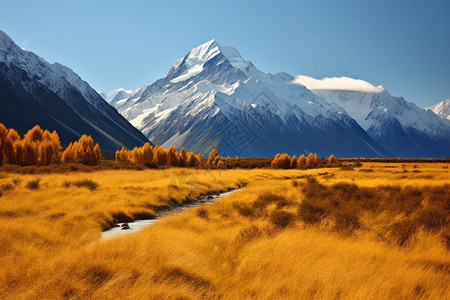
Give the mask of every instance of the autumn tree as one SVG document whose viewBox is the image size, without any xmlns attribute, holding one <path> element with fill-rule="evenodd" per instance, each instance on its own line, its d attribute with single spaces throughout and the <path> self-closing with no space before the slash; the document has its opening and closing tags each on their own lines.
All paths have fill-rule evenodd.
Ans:
<svg viewBox="0 0 450 300">
<path fill-rule="evenodd" d="M 154 154 L 153 147 L 150 143 L 146 142 L 142 147 L 142 155 L 143 163 L 149 163 L 153 162 L 154 158 Z"/>
<path fill-rule="evenodd" d="M 134 147 L 130 152 L 130 159 L 132 163 L 136 164 L 141 163 L 143 159 L 142 154 L 142 149 L 137 147 Z"/>
<path fill-rule="evenodd" d="M 221 158 L 219 159 L 218 160 L 216 164 L 217 167 L 221 169 L 224 168 L 225 168 L 225 164 L 223 159 Z"/>
<path fill-rule="evenodd" d="M 203 164 L 203 160 L 202 155 L 200 152 L 197 156 L 197 160 L 199 163 L 200 168 Z"/>
<path fill-rule="evenodd" d="M 304 154 L 303 154 L 299 156 L 297 164 L 297 167 L 301 168 L 305 168 L 306 166 L 307 159 L 306 158 Z"/>
<path fill-rule="evenodd" d="M 332 154 L 331 154 L 328 159 L 328 163 L 332 165 L 332 164 L 336 164 L 337 162 L 337 161 L 336 157 Z"/>
<path fill-rule="evenodd" d="M 130 155 L 130 151 L 129 151 L 124 148 L 120 149 L 122 150 L 117 150 L 115 153 L 115 158 L 116 162 L 130 162 L 131 160 Z"/>
<path fill-rule="evenodd" d="M 200 165 L 200 162 L 197 155 L 196 155 L 192 152 L 188 152 L 187 155 L 187 166 L 190 167 L 196 167 Z"/>
<path fill-rule="evenodd" d="M 3 164 L 4 158 L 4 152 L 3 150 L 4 146 L 4 142 L 6 138 L 8 131 L 8 130 L 1 122 L 0 124 L 0 165 Z"/>
<path fill-rule="evenodd" d="M 58 135 L 55 130 L 51 134 L 47 129 L 43 133 L 41 141 L 37 147 L 38 152 L 37 163 L 41 165 L 47 165 L 51 163 L 56 163 L 60 162 L 61 158 L 61 152 L 62 146 L 61 148 L 60 140 Z"/>
<path fill-rule="evenodd" d="M 214 165 L 214 163 L 215 159 L 219 156 L 218 153 L 217 149 L 215 147 L 210 153 L 207 160 L 207 165 L 210 166 Z"/>
<path fill-rule="evenodd" d="M 316 153 L 310 153 L 307 158 L 306 165 L 309 169 L 310 168 L 314 167 L 318 165 L 318 157 Z"/>
<path fill-rule="evenodd" d="M 155 149 L 155 154 L 156 152 L 155 159 L 155 163 L 159 166 L 163 166 L 168 164 L 168 155 L 165 149 L 164 149 L 160 146 L 156 146 Z"/>
<path fill-rule="evenodd" d="M 278 168 L 278 162 L 280 158 L 281 154 L 279 153 L 277 153 L 274 158 L 271 162 L 271 167 L 276 168 Z"/>
<path fill-rule="evenodd" d="M 169 164 L 172 166 L 178 166 L 179 164 L 179 160 L 178 153 L 175 147 L 173 146 L 171 146 L 168 150 L 167 152 L 168 156 Z"/>
<path fill-rule="evenodd" d="M 62 162 L 67 163 L 75 163 L 76 161 L 74 144 L 71 142 L 65 150 L 63 151 L 62 156 Z"/>
<path fill-rule="evenodd" d="M 15 164 L 16 162 L 16 153 L 14 149 L 14 144 L 15 142 L 20 140 L 20 138 L 19 134 L 12 128 L 8 130 L 8 133 L 6 137 L 3 142 L 3 158 L 5 163 Z"/>
<path fill-rule="evenodd" d="M 92 137 L 87 135 L 82 135 L 78 141 L 69 144 L 69 145 L 63 153 L 62 158 L 63 162 L 81 163 L 87 165 L 94 165 L 98 163 L 101 157 L 101 152 L 100 148 L 98 144 L 94 144 Z"/>
<path fill-rule="evenodd" d="M 290 167 L 294 169 L 297 168 L 297 159 L 296 155 L 295 155 L 291 158 Z"/>
<path fill-rule="evenodd" d="M 24 165 L 24 144 L 23 140 L 20 139 L 14 142 L 14 162 L 10 162 L 12 163 L 20 165 Z"/>
<path fill-rule="evenodd" d="M 183 147 L 182 147 L 179 154 L 179 166 L 182 167 L 186 167 L 187 165 L 187 156 L 186 149 Z"/>
<path fill-rule="evenodd" d="M 289 155 L 287 153 L 281 154 L 278 153 L 274 158 L 271 163 L 271 166 L 275 168 L 289 169 L 291 166 L 291 159 Z"/>
</svg>

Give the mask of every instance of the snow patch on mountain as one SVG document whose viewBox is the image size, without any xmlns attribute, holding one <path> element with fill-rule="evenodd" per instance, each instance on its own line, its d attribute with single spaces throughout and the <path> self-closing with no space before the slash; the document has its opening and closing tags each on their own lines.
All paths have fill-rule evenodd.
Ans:
<svg viewBox="0 0 450 300">
<path fill-rule="evenodd" d="M 107 102 L 110 103 L 111 103 L 114 98 L 119 94 L 125 96 L 122 98 L 127 98 L 128 95 L 128 97 L 135 91 L 129 90 L 127 90 L 123 88 L 118 88 L 111 91 L 104 97 Z"/>
<path fill-rule="evenodd" d="M 424 109 L 429 110 L 440 116 L 449 120 L 450 120 L 450 99 L 448 99 L 431 106 Z"/>
</svg>

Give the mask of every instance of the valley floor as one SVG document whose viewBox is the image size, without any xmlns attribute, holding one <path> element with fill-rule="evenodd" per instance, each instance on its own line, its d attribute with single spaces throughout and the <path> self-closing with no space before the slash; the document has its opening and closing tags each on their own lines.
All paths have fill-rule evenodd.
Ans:
<svg viewBox="0 0 450 300">
<path fill-rule="evenodd" d="M 99 299 L 303 299 L 307 298 L 330 299 L 449 299 L 450 265 L 450 175 L 448 163 L 381 163 L 369 162 L 357 167 L 302 170 L 243 169 L 223 170 L 202 170 L 175 168 L 160 170 L 107 170 L 53 174 L 24 175 L 0 170 L 0 299 L 73 299 L 88 298 Z M 101 241 L 101 232 L 119 222 L 152 218 L 158 208 L 194 200 L 207 193 L 224 191 L 242 186 L 246 187 L 211 204 L 198 207 L 164 219 L 140 231 Z"/>
</svg>

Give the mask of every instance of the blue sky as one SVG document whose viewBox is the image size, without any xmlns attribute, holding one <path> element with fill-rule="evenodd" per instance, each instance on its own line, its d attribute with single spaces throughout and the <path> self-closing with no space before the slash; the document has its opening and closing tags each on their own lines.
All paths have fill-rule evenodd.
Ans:
<svg viewBox="0 0 450 300">
<path fill-rule="evenodd" d="M 420 106 L 427 106 L 450 97 L 450 1 L 366 1 L 362 0 L 348 1 L 225 1 L 124 1 L 59 1 L 32 1 L 0 0 L 0 29 L 5 31 L 19 45 L 38 54 L 50 62 L 60 62 L 71 68 L 98 91 L 108 91 L 118 87 L 134 89 L 165 76 L 173 63 L 191 49 L 213 38 L 220 44 L 233 44 L 245 59 L 252 61 L 260 70 L 274 73 L 284 71 L 293 75 L 306 75 L 318 78 L 337 76 L 346 76 L 366 80 L 375 85 L 384 85 L 392 95 L 404 97 Z"/>
</svg>

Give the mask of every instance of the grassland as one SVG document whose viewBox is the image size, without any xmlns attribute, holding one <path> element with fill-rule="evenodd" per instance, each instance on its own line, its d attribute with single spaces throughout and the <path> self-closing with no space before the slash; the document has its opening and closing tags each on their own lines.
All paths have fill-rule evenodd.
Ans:
<svg viewBox="0 0 450 300">
<path fill-rule="evenodd" d="M 129 298 L 178 299 L 300 299 L 309 298 L 332 299 L 448 299 L 450 276 L 449 233 L 450 211 L 450 175 L 448 163 L 390 163 L 368 162 L 356 167 L 328 168 L 305 170 L 238 169 L 228 170 L 201 170 L 174 168 L 162 170 L 99 170 L 91 172 L 68 172 L 60 174 L 22 174 L 0 170 L 0 299 Z M 165 219 L 141 231 L 106 240 L 100 240 L 101 231 L 120 221 L 152 217 L 156 208 L 193 200 L 204 193 L 223 191 L 245 185 L 246 187 L 211 205 L 200 207 Z"/>
</svg>

